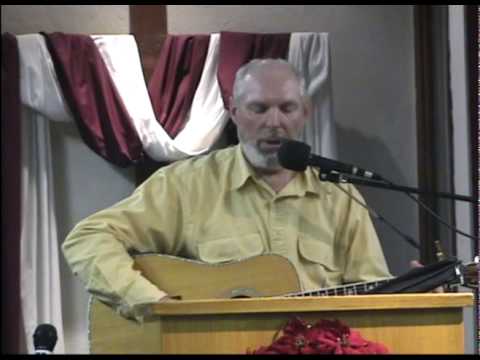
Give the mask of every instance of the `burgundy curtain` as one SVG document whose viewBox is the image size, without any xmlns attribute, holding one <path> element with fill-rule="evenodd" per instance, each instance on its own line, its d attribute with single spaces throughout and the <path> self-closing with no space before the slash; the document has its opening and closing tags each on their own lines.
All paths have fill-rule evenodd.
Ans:
<svg viewBox="0 0 480 360">
<path fill-rule="evenodd" d="M 183 127 L 202 73 L 209 44 L 209 35 L 168 35 L 166 38 L 152 76 L 149 82 L 148 88 L 152 104 L 157 120 L 168 134 L 173 138 L 181 131 Z"/>
<path fill-rule="evenodd" d="M 50 34 L 44 34 L 49 51 L 51 55 L 60 84 L 67 103 L 72 111 L 81 136 L 85 143 L 95 152 L 113 164 L 123 167 L 136 163 L 143 158 L 143 147 L 131 119 L 116 89 L 100 54 L 93 40 L 87 35 L 54 33 Z"/>
<path fill-rule="evenodd" d="M 1 155 L 2 163 L 1 168 L 2 176 L 2 235 L 1 242 L 2 276 L 2 353 L 17 354 L 20 350 L 20 282 L 20 244 L 21 222 L 21 128 L 18 45 L 15 36 L 5 33 L 2 37 L 2 52 L 1 103 L 2 107 L 1 114 Z"/>
<path fill-rule="evenodd" d="M 243 65 L 249 61 L 256 58 L 278 58 L 287 59 L 289 46 L 290 34 L 286 33 L 266 34 L 245 33 L 235 32 L 221 32 L 219 55 L 219 65 L 217 75 L 225 108 L 229 110 L 229 102 L 232 95 L 233 84 L 236 71 Z"/>
</svg>

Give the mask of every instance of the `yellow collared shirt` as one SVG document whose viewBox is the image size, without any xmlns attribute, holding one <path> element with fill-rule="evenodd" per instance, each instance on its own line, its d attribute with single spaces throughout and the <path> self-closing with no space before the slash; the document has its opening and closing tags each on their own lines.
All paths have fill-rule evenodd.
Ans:
<svg viewBox="0 0 480 360">
<path fill-rule="evenodd" d="M 133 261 L 126 251 L 153 252 L 200 260 L 209 263 L 237 260 L 261 254 L 274 253 L 288 258 L 297 270 L 303 290 L 313 290 L 345 283 L 376 280 L 390 276 L 379 241 L 367 211 L 333 184 L 319 181 L 317 171 L 309 168 L 303 173 L 298 173 L 279 193 L 275 193 L 265 182 L 256 175 L 244 157 L 239 145 L 175 163 L 159 170 L 133 192 L 131 196 L 109 208 L 92 215 L 77 224 L 67 237 L 62 247 L 65 256 L 73 271 L 84 280 L 89 291 L 112 303 L 130 306 L 156 301 L 167 295 L 131 268 Z M 360 193 L 351 185 L 341 185 L 348 192 L 363 202 Z"/>
</svg>

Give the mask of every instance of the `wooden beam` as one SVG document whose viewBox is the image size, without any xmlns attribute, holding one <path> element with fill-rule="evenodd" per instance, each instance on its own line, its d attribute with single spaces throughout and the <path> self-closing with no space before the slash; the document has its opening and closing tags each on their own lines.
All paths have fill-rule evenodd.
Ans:
<svg viewBox="0 0 480 360">
<path fill-rule="evenodd" d="M 469 105 L 471 143 L 472 155 L 471 161 L 472 193 L 473 197 L 478 200 L 480 195 L 480 181 L 479 177 L 480 169 L 480 147 L 479 143 L 480 135 L 480 79 L 479 75 L 480 53 L 480 36 L 479 32 L 480 20 L 480 9 L 478 5 L 465 5 L 465 11 L 467 42 L 467 63 L 469 87 L 468 101 Z M 476 354 L 480 354 L 480 291 L 478 288 L 475 293 L 475 307 L 474 318 L 477 319 L 474 328 L 477 340 Z M 477 202 L 473 210 L 473 236 L 480 237 L 480 203 Z M 475 240 L 473 248 L 474 250 L 474 255 L 479 254 L 479 242 Z"/>
<path fill-rule="evenodd" d="M 130 19 L 130 33 L 134 35 L 138 46 L 143 69 L 144 76 L 147 83 L 150 79 L 162 48 L 167 32 L 167 12 L 166 5 L 129 5 Z M 146 156 L 143 162 L 137 165 L 135 169 L 136 185 L 138 186 L 156 170 L 166 164 L 155 161 Z"/>
<path fill-rule="evenodd" d="M 437 191 L 437 183 L 434 169 L 436 164 L 433 113 L 433 72 L 432 68 L 433 56 L 432 9 L 430 5 L 414 5 L 415 29 L 415 59 L 417 98 L 417 147 L 418 169 L 418 182 L 419 188 Z M 420 209 L 419 216 L 420 256 L 422 262 L 427 264 L 435 261 L 434 242 L 438 237 L 438 232 L 433 218 Z M 434 196 L 423 194 L 418 198 L 436 213 L 437 207 L 437 202 Z"/>
<path fill-rule="evenodd" d="M 479 65 L 480 49 L 479 45 L 480 41 L 479 30 L 480 14 L 479 6 L 469 5 L 465 5 L 465 11 L 467 42 L 467 62 L 469 89 L 468 97 L 470 120 L 470 128 L 472 152 L 471 167 L 470 171 L 473 180 L 472 185 L 472 194 L 478 201 L 480 187 L 479 172 L 480 162 L 479 158 L 480 150 L 479 142 L 480 134 L 479 120 L 480 110 L 479 104 L 480 90 Z M 480 212 L 480 204 L 474 207 L 474 214 L 473 218 L 474 226 L 474 235 L 478 237 L 480 234 L 480 226 L 479 222 Z M 475 253 L 478 253 L 478 242 L 475 245 Z"/>
<path fill-rule="evenodd" d="M 138 45 L 144 73 L 147 83 L 152 74 L 167 32 L 167 14 L 166 5 L 129 5 L 130 15 L 130 33 L 134 35 Z"/>
</svg>

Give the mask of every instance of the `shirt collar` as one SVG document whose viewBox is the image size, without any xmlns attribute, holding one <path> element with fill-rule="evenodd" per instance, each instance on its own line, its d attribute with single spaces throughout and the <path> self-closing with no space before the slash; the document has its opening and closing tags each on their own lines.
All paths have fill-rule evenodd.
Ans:
<svg viewBox="0 0 480 360">
<path fill-rule="evenodd" d="M 303 187 L 304 193 L 311 193 L 316 195 L 320 195 L 320 193 L 326 189 L 319 180 L 319 170 L 311 167 L 307 167 L 306 171 L 300 175 L 302 175 L 300 180 L 304 185 Z"/>
<path fill-rule="evenodd" d="M 242 187 L 247 181 L 250 177 L 254 177 L 255 175 L 254 171 L 251 166 L 246 159 L 241 148 L 241 144 L 237 144 L 235 151 L 234 160 L 234 164 L 233 169 L 231 175 L 231 190 L 236 190 Z"/>
</svg>

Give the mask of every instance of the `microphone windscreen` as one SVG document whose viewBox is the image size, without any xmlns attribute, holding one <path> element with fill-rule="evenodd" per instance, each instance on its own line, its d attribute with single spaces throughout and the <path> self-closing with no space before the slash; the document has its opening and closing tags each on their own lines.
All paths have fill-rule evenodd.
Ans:
<svg viewBox="0 0 480 360">
<path fill-rule="evenodd" d="M 56 344 L 57 340 L 57 334 L 56 330 L 54 326 L 50 324 L 41 324 L 37 326 L 33 335 L 34 345 L 35 350 L 45 350 L 52 351 Z"/>
<path fill-rule="evenodd" d="M 310 154 L 312 148 L 307 144 L 297 141 L 290 140 L 283 143 L 280 147 L 277 154 L 280 165 L 285 168 L 290 170 L 297 171 L 303 171 L 307 168 Z"/>
</svg>

